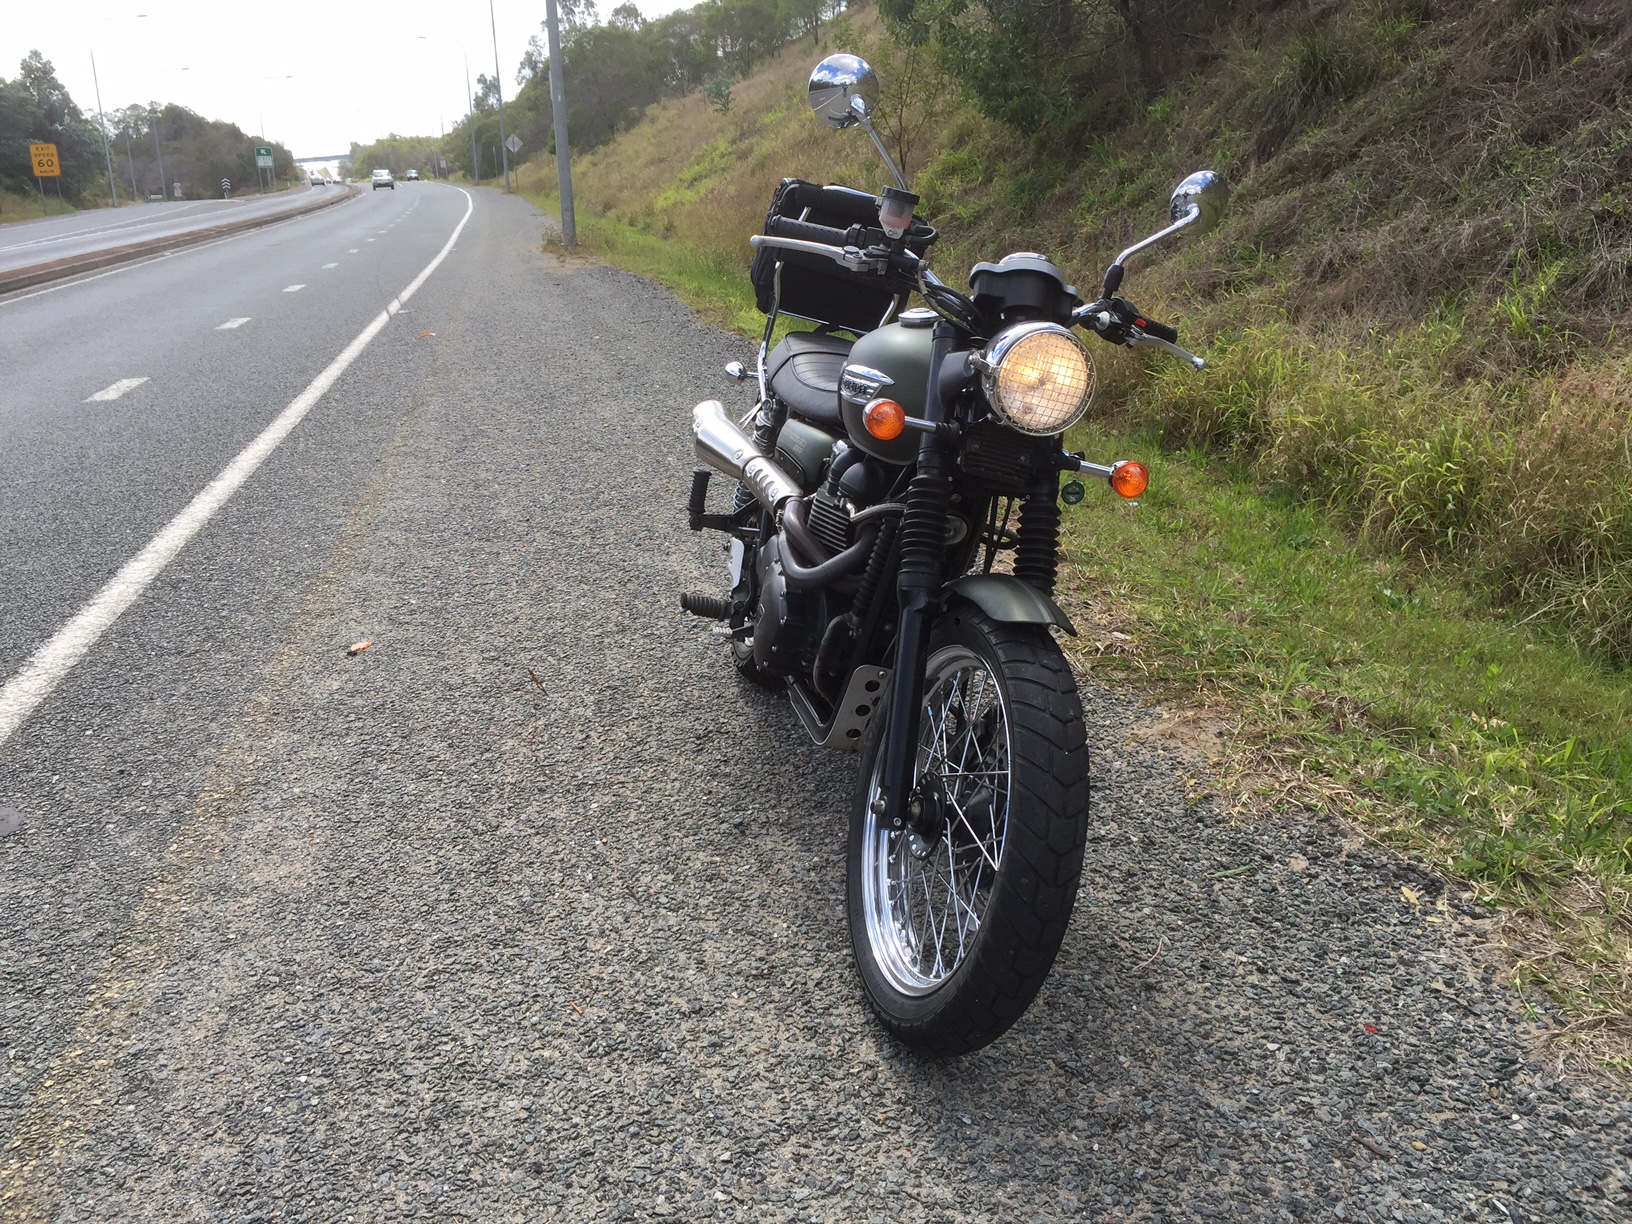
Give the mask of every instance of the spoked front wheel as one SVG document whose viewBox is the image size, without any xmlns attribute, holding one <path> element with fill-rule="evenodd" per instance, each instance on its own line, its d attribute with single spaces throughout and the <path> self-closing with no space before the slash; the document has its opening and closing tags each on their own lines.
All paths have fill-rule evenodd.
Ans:
<svg viewBox="0 0 1632 1224">
<path fill-rule="evenodd" d="M 1087 756 L 1080 701 L 1068 664 L 1044 628 L 1000 624 L 961 604 L 946 612 L 932 634 L 921 712 L 914 792 L 923 814 L 914 827 L 894 829 L 872 808 L 882 785 L 886 719 L 876 719 L 863 759 L 849 842 L 847 896 L 853 950 L 869 998 L 886 1026 L 904 1042 L 936 1056 L 952 1056 L 980 1048 L 1004 1033 L 1023 1013 L 1043 984 L 1063 940 L 1080 878 L 1088 813 Z"/>
</svg>

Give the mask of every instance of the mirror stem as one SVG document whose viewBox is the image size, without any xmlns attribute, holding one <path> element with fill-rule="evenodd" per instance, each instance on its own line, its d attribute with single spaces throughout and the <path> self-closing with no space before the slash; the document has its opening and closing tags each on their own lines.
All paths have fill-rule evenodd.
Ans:
<svg viewBox="0 0 1632 1224">
<path fill-rule="evenodd" d="M 1200 218 L 1201 210 L 1199 206 L 1192 204 L 1184 217 L 1154 234 L 1122 251 L 1113 263 L 1112 267 L 1121 267 L 1127 259 L 1160 241 L 1177 233 Z"/>
<path fill-rule="evenodd" d="M 911 191 L 907 180 L 891 155 L 883 139 L 877 132 L 870 119 L 864 116 L 861 120 L 861 124 L 894 177 L 897 187 L 904 191 Z"/>
</svg>

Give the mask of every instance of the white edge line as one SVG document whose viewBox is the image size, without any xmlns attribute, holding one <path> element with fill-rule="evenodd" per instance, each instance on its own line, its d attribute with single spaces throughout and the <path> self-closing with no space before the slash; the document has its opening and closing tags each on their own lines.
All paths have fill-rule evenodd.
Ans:
<svg viewBox="0 0 1632 1224">
<path fill-rule="evenodd" d="M 0 688 L 0 745 L 4 744 L 127 608 L 131 606 L 177 554 L 250 477 L 384 327 L 393 311 L 381 310 L 332 362 L 240 453 L 134 557 L 124 565 L 110 581 L 24 663 L 21 669 Z M 455 188 L 467 197 L 467 210 L 443 248 L 391 304 L 398 307 L 413 294 L 446 258 L 472 213 L 474 200 L 464 189 Z"/>
</svg>

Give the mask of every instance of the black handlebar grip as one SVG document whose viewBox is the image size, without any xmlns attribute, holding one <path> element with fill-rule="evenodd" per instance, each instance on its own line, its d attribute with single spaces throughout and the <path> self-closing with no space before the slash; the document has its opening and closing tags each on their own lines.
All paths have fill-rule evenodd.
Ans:
<svg viewBox="0 0 1632 1224">
<path fill-rule="evenodd" d="M 775 217 L 766 226 L 767 233 L 773 236 L 804 240 L 831 246 L 843 247 L 849 244 L 849 231 L 783 217 Z"/>
<path fill-rule="evenodd" d="M 1174 327 L 1149 320 L 1142 320 L 1143 330 L 1150 337 L 1170 343 L 1176 344 L 1178 339 L 1178 330 Z"/>
</svg>

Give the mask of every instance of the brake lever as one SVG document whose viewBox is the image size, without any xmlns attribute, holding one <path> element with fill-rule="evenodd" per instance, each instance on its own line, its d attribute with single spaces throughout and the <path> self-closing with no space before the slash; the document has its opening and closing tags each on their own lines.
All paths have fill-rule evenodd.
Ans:
<svg viewBox="0 0 1632 1224">
<path fill-rule="evenodd" d="M 878 273 L 887 270 L 888 259 L 870 256 L 855 246 L 838 247 L 806 240 L 764 235 L 753 235 L 749 239 L 751 248 L 757 250 L 763 247 L 800 252 L 817 255 L 830 259 L 853 271 L 864 273 Z"/>
<path fill-rule="evenodd" d="M 1143 346 L 1156 346 L 1166 350 L 1188 362 L 1193 368 L 1199 371 L 1205 367 L 1205 361 L 1175 344 L 1149 335 L 1138 328 L 1130 328 L 1130 337 L 1127 342 L 1130 347 Z"/>
</svg>

